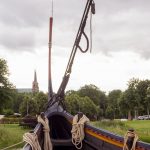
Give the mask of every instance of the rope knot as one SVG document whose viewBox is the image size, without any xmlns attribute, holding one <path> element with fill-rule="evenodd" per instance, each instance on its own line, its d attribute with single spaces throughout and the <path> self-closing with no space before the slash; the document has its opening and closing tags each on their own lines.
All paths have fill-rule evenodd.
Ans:
<svg viewBox="0 0 150 150">
<path fill-rule="evenodd" d="M 48 129 L 43 129 L 44 132 L 48 132 L 49 134 L 50 130 Z"/>
<path fill-rule="evenodd" d="M 49 132 L 50 132 L 49 124 L 49 120 L 48 119 L 44 114 L 45 113 L 40 113 L 42 114 L 38 116 L 38 122 L 42 124 L 43 125 L 44 137 L 44 150 L 52 150 L 52 145 Z"/>
<path fill-rule="evenodd" d="M 138 136 L 133 129 L 129 129 L 125 135 L 124 138 L 124 143 L 123 150 L 136 150 L 136 143 L 138 140 Z"/>
<path fill-rule="evenodd" d="M 83 140 L 85 135 L 84 132 L 84 124 L 90 120 L 84 115 L 83 114 L 81 118 L 80 119 L 79 115 L 75 115 L 73 119 L 72 130 L 71 129 L 72 137 L 72 142 L 75 146 L 77 149 L 81 149 L 82 147 L 82 140 Z"/>
</svg>

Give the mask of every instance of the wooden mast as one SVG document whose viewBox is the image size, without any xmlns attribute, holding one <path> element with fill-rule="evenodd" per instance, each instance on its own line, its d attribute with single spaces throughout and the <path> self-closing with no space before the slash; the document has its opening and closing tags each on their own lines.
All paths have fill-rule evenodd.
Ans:
<svg viewBox="0 0 150 150">
<path fill-rule="evenodd" d="M 51 56 L 52 42 L 52 33 L 53 19 L 53 0 L 52 1 L 52 15 L 49 19 L 49 50 L 48 65 L 48 102 L 50 100 L 53 94 L 52 84 L 51 69 Z"/>
</svg>

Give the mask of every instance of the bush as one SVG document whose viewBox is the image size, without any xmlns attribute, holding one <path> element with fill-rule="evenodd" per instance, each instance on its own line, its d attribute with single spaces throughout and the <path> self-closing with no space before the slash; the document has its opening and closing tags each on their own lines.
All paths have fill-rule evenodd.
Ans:
<svg viewBox="0 0 150 150">
<path fill-rule="evenodd" d="M 13 110 L 11 109 L 4 109 L 3 112 L 5 116 L 9 116 L 14 114 Z"/>
<path fill-rule="evenodd" d="M 2 118 L 0 123 L 5 124 L 19 124 L 21 122 L 22 118 L 15 118 L 11 117 L 13 118 L 7 117 L 3 117 L 5 118 Z"/>
<path fill-rule="evenodd" d="M 36 126 L 37 122 L 37 118 L 33 116 L 24 116 L 26 117 L 22 118 L 21 122 L 18 124 L 21 126 L 34 128 Z"/>
</svg>

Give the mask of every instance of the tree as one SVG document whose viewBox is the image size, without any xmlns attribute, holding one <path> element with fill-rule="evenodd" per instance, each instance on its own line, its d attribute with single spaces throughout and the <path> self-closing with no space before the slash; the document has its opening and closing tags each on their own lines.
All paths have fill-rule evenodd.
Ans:
<svg viewBox="0 0 150 150">
<path fill-rule="evenodd" d="M 86 97 L 81 97 L 77 94 L 73 93 L 68 95 L 65 97 L 65 102 L 67 109 L 70 113 L 74 115 L 78 113 L 77 112 L 81 111 L 82 112 L 88 116 L 89 118 L 93 119 L 95 118 L 96 120 L 98 113 L 99 109 L 98 108 L 89 97 L 85 96 Z"/>
<path fill-rule="evenodd" d="M 19 110 L 22 116 L 35 115 L 38 113 L 38 106 L 35 100 L 33 99 L 31 94 L 25 94 L 24 99 L 23 97 L 23 101 L 20 106 Z"/>
<path fill-rule="evenodd" d="M 17 90 L 13 99 L 13 109 L 15 113 L 19 113 L 19 109 L 22 102 L 24 98 L 25 94 L 23 93 L 17 93 Z"/>
<path fill-rule="evenodd" d="M 131 120 L 132 118 L 132 111 L 136 109 L 137 108 L 139 104 L 137 92 L 137 86 L 139 82 L 139 79 L 131 78 L 133 79 L 129 80 L 128 85 L 128 89 L 126 90 L 125 91 L 122 95 L 120 101 L 120 105 L 121 109 L 128 112 L 128 120 Z"/>
<path fill-rule="evenodd" d="M 69 112 L 74 115 L 77 114 L 78 111 L 81 111 L 80 98 L 80 96 L 76 94 L 70 94 L 65 97 L 65 101 L 66 107 Z"/>
<path fill-rule="evenodd" d="M 1 58 L 0 59 L 0 105 L 1 103 L 0 107 L 0 111 L 1 113 L 5 106 L 6 107 L 11 103 L 14 90 L 14 89 L 13 85 L 9 82 L 8 78 L 9 74 L 8 68 L 6 60 L 5 60 Z"/>
<path fill-rule="evenodd" d="M 137 88 L 137 92 L 139 99 L 140 106 L 139 104 L 140 108 L 140 112 L 142 112 L 142 114 L 148 113 L 147 114 L 149 113 L 149 94 L 150 80 L 142 80 L 138 83 Z M 148 108 L 146 109 L 147 111 L 146 113 L 145 108 Z"/>
<path fill-rule="evenodd" d="M 147 104 L 147 114 L 150 118 L 150 111 L 149 113 L 150 103 L 150 85 L 149 85 L 146 92 L 147 95 L 145 100 Z"/>
<path fill-rule="evenodd" d="M 100 92 L 99 95 L 100 93 L 99 102 L 100 100 L 99 105 L 99 109 L 101 113 L 99 114 L 102 115 L 98 117 L 106 117 L 106 113 L 107 103 L 107 98 L 105 94 L 105 92 L 101 91 Z"/>
<path fill-rule="evenodd" d="M 77 91 L 80 96 L 83 97 L 87 96 L 95 103 L 93 104 L 99 105 L 100 101 L 101 90 L 100 92 L 99 88 L 92 84 L 88 85 L 86 85 L 82 87 Z"/>
<path fill-rule="evenodd" d="M 35 99 L 33 100 L 37 103 L 38 109 L 38 113 L 45 111 L 47 102 L 48 102 L 48 95 L 42 92 L 37 92 L 39 93 L 36 93 L 32 99 Z"/>
<path fill-rule="evenodd" d="M 86 96 L 88 97 L 93 101 L 96 106 L 98 106 L 99 110 L 99 116 L 100 114 L 102 118 L 102 115 L 104 118 L 107 104 L 105 92 L 101 91 L 98 87 L 92 84 L 88 85 L 86 85 L 80 88 L 77 92 L 81 97 L 85 97 Z"/>
<path fill-rule="evenodd" d="M 119 117 L 119 106 L 118 102 L 119 104 L 119 99 L 121 95 L 122 91 L 121 93 L 121 90 L 114 90 L 110 92 L 109 92 L 107 100 L 107 104 L 108 106 L 106 110 L 106 113 L 109 118 L 114 119 L 112 118 L 116 119 L 114 118 Z"/>
</svg>

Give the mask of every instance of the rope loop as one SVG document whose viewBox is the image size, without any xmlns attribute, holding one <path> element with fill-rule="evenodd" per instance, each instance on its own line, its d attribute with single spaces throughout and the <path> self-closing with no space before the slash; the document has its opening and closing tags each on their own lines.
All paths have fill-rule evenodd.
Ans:
<svg viewBox="0 0 150 150">
<path fill-rule="evenodd" d="M 129 129 L 125 135 L 124 138 L 124 143 L 123 150 L 136 150 L 136 144 L 139 138 L 138 137 L 138 136 L 133 129 Z"/>
<path fill-rule="evenodd" d="M 84 131 L 84 124 L 90 120 L 84 115 L 83 114 L 81 118 L 80 119 L 79 114 L 77 115 L 75 115 L 73 119 L 73 123 L 71 132 L 72 134 L 72 142 L 75 146 L 77 149 L 82 149 L 83 144 L 82 142 L 85 136 Z"/>
</svg>

